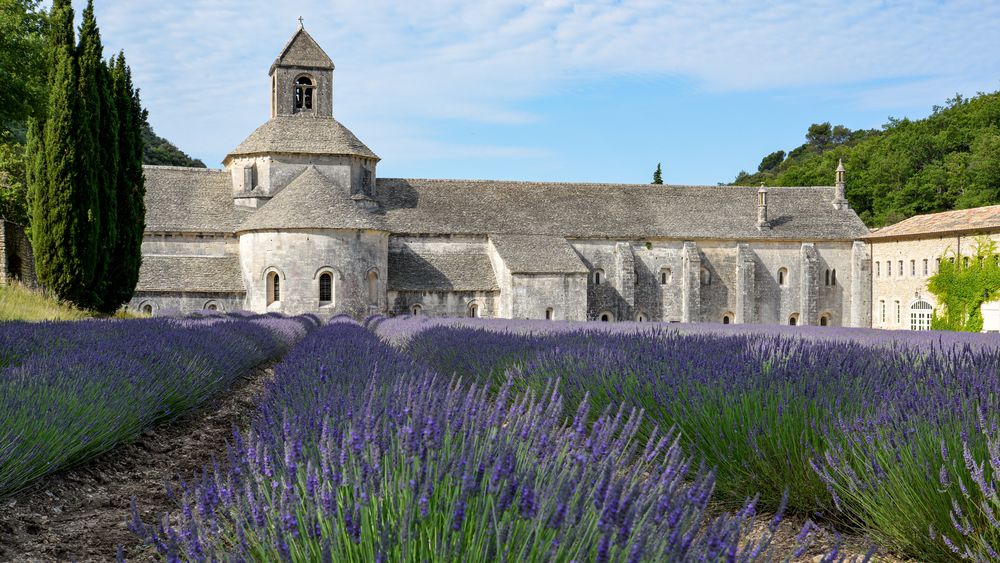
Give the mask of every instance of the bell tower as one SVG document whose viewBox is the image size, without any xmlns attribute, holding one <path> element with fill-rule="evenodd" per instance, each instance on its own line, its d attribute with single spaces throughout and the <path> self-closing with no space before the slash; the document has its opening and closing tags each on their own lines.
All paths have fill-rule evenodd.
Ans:
<svg viewBox="0 0 1000 563">
<path fill-rule="evenodd" d="M 298 30 L 282 50 L 270 69 L 269 74 L 271 81 L 271 116 L 332 117 L 332 92 L 334 63 L 305 29 L 300 16 Z"/>
</svg>

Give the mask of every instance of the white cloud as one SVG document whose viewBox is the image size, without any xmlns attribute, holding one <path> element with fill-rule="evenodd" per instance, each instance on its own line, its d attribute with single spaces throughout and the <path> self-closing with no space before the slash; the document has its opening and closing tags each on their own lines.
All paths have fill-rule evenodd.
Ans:
<svg viewBox="0 0 1000 563">
<path fill-rule="evenodd" d="M 994 56 L 1000 46 L 1000 2 L 803 2 L 608 0 L 573 2 L 566 0 L 509 0 L 491 1 L 427 0 L 423 2 L 298 0 L 278 3 L 261 0 L 164 1 L 160 0 L 108 0 L 98 4 L 98 18 L 108 47 L 125 49 L 157 130 L 189 151 L 219 158 L 268 115 L 266 70 L 303 15 L 307 27 L 337 63 L 335 111 L 349 126 L 372 122 L 399 123 L 399 135 L 384 127 L 380 139 L 359 131 L 380 153 L 379 141 L 397 151 L 455 150 L 454 143 L 428 137 L 412 124 L 425 120 L 453 120 L 516 124 L 538 119 L 519 103 L 593 80 L 619 76 L 673 76 L 685 78 L 709 92 L 733 92 L 845 86 L 862 106 L 892 108 L 892 99 L 927 105 L 940 102 L 944 84 L 970 85 L 978 89 L 993 89 L 1000 74 L 1000 61 Z M 510 151 L 537 154 L 537 147 L 506 147 Z M 405 146 L 401 139 L 426 147 Z"/>
</svg>

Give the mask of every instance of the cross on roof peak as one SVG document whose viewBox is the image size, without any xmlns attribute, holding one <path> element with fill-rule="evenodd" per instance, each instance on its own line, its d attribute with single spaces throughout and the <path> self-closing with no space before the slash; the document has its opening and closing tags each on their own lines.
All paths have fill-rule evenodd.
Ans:
<svg viewBox="0 0 1000 563">
<path fill-rule="evenodd" d="M 298 19 L 300 27 L 300 28 L 304 28 L 304 18 L 301 16 L 299 16 Z"/>
</svg>

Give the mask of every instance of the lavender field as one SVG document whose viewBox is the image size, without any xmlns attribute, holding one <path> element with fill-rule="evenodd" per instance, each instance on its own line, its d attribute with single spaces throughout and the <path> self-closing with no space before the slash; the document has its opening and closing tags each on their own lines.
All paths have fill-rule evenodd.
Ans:
<svg viewBox="0 0 1000 563">
<path fill-rule="evenodd" d="M 217 317 L 0 326 L 0 497 L 127 441 L 141 430 L 193 408 L 233 385 L 234 378 L 256 364 L 280 358 L 245 424 L 234 428 L 227 448 L 212 453 L 217 461 L 168 490 L 170 505 L 150 511 L 151 497 L 135 496 L 127 519 L 139 552 L 172 560 L 363 561 L 756 561 L 809 560 L 842 561 L 838 544 L 813 546 L 815 524 L 858 539 L 881 555 L 923 561 L 995 560 L 1000 539 L 996 477 L 1000 464 L 1000 347 L 994 338 L 952 334 L 901 334 L 871 331 L 619 323 L 569 323 L 372 317 L 362 324 L 340 317 L 317 329 L 313 318 Z M 807 524 L 792 542 L 774 542 L 777 525 L 785 516 Z"/>
</svg>

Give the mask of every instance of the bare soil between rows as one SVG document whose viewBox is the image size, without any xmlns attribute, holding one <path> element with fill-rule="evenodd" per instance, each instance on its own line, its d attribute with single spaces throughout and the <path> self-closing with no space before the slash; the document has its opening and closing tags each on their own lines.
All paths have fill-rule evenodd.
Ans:
<svg viewBox="0 0 1000 563">
<path fill-rule="evenodd" d="M 45 478 L 32 488 L 0 502 L 0 561 L 26 562 L 47 561 L 114 561 L 120 545 L 129 561 L 156 561 L 156 554 L 127 528 L 131 499 L 136 498 L 143 521 L 157 521 L 158 515 L 176 508 L 176 501 L 167 497 L 165 483 L 177 486 L 181 480 L 189 481 L 214 460 L 225 462 L 226 442 L 232 438 L 232 427 L 245 427 L 256 408 L 266 380 L 274 374 L 269 364 L 257 368 L 208 404 L 177 419 L 144 432 L 136 442 L 120 446 L 77 468 Z"/>
</svg>

